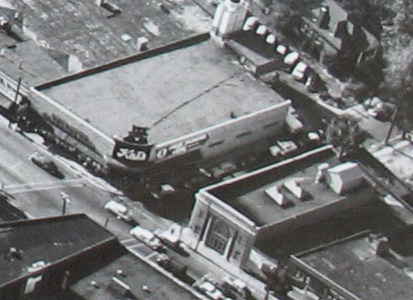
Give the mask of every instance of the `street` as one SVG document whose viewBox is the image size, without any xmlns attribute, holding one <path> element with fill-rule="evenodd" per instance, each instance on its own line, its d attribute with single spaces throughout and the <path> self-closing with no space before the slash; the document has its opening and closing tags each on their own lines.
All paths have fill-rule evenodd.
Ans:
<svg viewBox="0 0 413 300">
<path fill-rule="evenodd" d="M 155 215 L 146 212 L 142 204 L 138 202 L 133 202 L 126 198 L 113 193 L 113 189 L 105 189 L 103 185 L 93 184 L 93 176 L 78 168 L 73 167 L 74 163 L 56 155 L 51 154 L 42 146 L 32 142 L 21 134 L 8 127 L 8 123 L 3 117 L 0 121 L 0 183 L 3 190 L 15 198 L 9 201 L 32 218 L 38 218 L 56 216 L 66 214 L 84 213 L 116 235 L 121 239 L 128 238 L 131 226 L 104 209 L 104 204 L 111 199 L 125 203 L 139 223 L 154 228 L 156 224 L 165 224 L 164 220 L 156 219 Z M 33 152 L 38 152 L 54 161 L 58 168 L 64 175 L 63 179 L 57 178 L 32 162 L 29 157 Z M 62 192 L 67 195 L 67 198 L 62 196 Z"/>
</svg>

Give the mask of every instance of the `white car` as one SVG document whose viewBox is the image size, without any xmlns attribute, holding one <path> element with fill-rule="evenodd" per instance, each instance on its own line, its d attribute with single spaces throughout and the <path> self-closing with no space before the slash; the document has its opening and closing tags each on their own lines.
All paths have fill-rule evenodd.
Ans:
<svg viewBox="0 0 413 300">
<path fill-rule="evenodd" d="M 293 66 L 298 62 L 300 58 L 300 54 L 294 51 L 289 53 L 284 57 L 284 58 L 283 62 L 288 66 Z"/>
<path fill-rule="evenodd" d="M 305 80 L 309 69 L 308 65 L 303 62 L 298 62 L 298 63 L 295 67 L 292 72 L 292 75 L 296 80 L 301 81 Z"/>
<path fill-rule="evenodd" d="M 214 300 L 221 300 L 225 299 L 225 297 L 223 293 L 212 283 L 208 281 L 203 281 L 197 288 L 205 294 L 210 298 Z"/>
<path fill-rule="evenodd" d="M 151 248 L 155 250 L 159 250 L 163 249 L 163 245 L 161 241 L 157 238 L 153 232 L 140 226 L 136 226 L 130 230 L 130 234 L 135 238 L 141 241 L 145 244 Z"/>
<path fill-rule="evenodd" d="M 104 208 L 109 211 L 115 215 L 119 218 L 127 222 L 132 222 L 132 216 L 128 208 L 124 205 L 113 200 L 111 200 L 105 204 Z"/>
</svg>

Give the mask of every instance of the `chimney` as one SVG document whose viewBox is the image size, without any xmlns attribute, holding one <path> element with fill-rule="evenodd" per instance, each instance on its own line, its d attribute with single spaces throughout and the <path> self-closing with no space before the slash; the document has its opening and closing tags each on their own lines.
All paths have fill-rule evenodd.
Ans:
<svg viewBox="0 0 413 300">
<path fill-rule="evenodd" d="M 247 12 L 247 10 L 243 4 L 238 0 L 225 0 L 219 4 L 215 12 L 213 20 L 213 32 L 218 36 L 224 38 L 233 33 L 242 29 Z"/>
<path fill-rule="evenodd" d="M 326 172 L 329 167 L 329 164 L 327 163 L 321 163 L 317 168 L 318 171 L 317 172 L 315 179 L 315 183 L 324 183 L 326 179 Z"/>
<path fill-rule="evenodd" d="M 139 37 L 137 40 L 136 47 L 137 45 L 138 51 L 144 51 L 148 50 L 148 44 L 149 40 L 145 37 Z"/>
<path fill-rule="evenodd" d="M 319 15 L 317 20 L 317 24 L 320 28 L 327 29 L 328 29 L 330 21 L 330 19 L 329 8 L 325 6 L 320 8 Z"/>
</svg>

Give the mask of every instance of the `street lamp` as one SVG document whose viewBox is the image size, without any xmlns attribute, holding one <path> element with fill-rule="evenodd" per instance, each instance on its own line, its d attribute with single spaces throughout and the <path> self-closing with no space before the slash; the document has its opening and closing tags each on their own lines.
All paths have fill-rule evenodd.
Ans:
<svg viewBox="0 0 413 300">
<path fill-rule="evenodd" d="M 70 203 L 70 199 L 67 193 L 64 192 L 60 192 L 61 197 L 63 201 L 62 211 L 62 215 L 64 215 L 65 214 L 67 205 Z"/>
</svg>

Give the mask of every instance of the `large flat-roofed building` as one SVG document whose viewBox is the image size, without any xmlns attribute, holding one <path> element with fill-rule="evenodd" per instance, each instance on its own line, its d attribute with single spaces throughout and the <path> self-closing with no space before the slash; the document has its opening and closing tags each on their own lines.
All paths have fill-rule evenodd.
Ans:
<svg viewBox="0 0 413 300">
<path fill-rule="evenodd" d="M 330 146 L 324 146 L 234 179 L 223 182 L 200 190 L 196 195 L 196 202 L 193 209 L 189 226 L 192 235 L 190 241 L 191 247 L 202 254 L 220 264 L 229 268 L 245 268 L 251 264 L 257 264 L 261 245 L 273 240 L 276 245 L 270 245 L 274 248 L 284 248 L 282 240 L 275 242 L 277 237 L 287 236 L 289 232 L 297 231 L 307 226 L 365 205 L 373 200 L 374 190 L 369 184 L 356 163 L 351 162 L 341 163 L 333 154 Z M 353 176 L 350 181 L 347 176 L 348 172 L 359 175 Z"/>
<path fill-rule="evenodd" d="M 31 89 L 28 96 L 31 107 L 49 124 L 48 131 L 61 143 L 76 148 L 101 164 L 116 161 L 139 170 L 168 165 L 179 167 L 225 154 L 251 153 L 258 150 L 265 152 L 274 140 L 286 127 L 286 117 L 290 103 L 264 84 L 248 74 L 233 59 L 232 53 L 223 48 L 218 48 L 206 33 L 194 37 L 93 69 Z"/>
<path fill-rule="evenodd" d="M 22 16 L 22 31 L 46 49 L 62 64 L 70 63 L 73 71 L 91 68 L 130 55 L 137 53 L 143 49 L 139 39 L 146 38 L 146 48 L 152 49 L 187 37 L 194 34 L 208 31 L 210 27 L 210 21 L 207 14 L 194 3 L 187 0 L 181 1 L 177 4 L 172 1 L 159 6 L 160 3 L 142 0 L 119 0 L 115 1 L 97 0 L 88 1 L 64 0 L 38 0 L 35 4 L 29 0 L 19 0 L 15 1 L 2 1 L 11 3 L 11 7 Z"/>
</svg>

